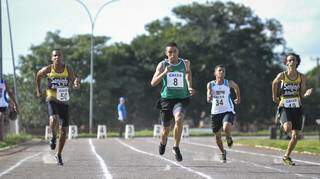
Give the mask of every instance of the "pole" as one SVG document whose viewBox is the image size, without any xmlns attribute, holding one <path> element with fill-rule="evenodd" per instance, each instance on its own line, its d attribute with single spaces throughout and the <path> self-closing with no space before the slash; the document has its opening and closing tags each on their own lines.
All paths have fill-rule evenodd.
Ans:
<svg viewBox="0 0 320 179">
<path fill-rule="evenodd" d="M 89 131 L 90 135 L 92 133 L 93 109 L 93 88 L 94 76 L 93 72 L 94 68 L 93 69 L 94 53 L 94 29 L 96 20 L 99 14 L 102 10 L 104 7 L 113 2 L 117 1 L 119 0 L 111 0 L 103 4 L 99 9 L 94 18 L 92 16 L 87 6 L 80 0 L 74 0 L 83 6 L 89 17 L 91 25 L 91 47 L 90 54 L 91 52 L 90 63 L 90 74 L 91 78 L 90 83 L 90 93 L 89 112 Z"/>
<path fill-rule="evenodd" d="M 11 49 L 12 61 L 13 69 L 14 77 L 13 75 L 14 89 L 14 94 L 17 105 L 18 103 L 18 98 L 16 82 L 16 72 L 15 59 L 13 45 L 12 31 L 11 26 L 10 14 L 8 0 L 6 0 L 7 12 L 8 21 L 9 29 L 9 33 Z M 15 121 L 15 126 L 14 131 L 15 129 L 15 134 L 19 134 L 19 119 L 18 117 Z"/>
</svg>

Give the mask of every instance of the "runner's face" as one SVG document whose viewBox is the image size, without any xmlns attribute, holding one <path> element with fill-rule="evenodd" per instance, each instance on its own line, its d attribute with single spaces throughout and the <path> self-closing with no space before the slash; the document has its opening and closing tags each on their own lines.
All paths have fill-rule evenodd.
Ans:
<svg viewBox="0 0 320 179">
<path fill-rule="evenodd" d="M 216 68 L 215 72 L 215 76 L 218 78 L 224 78 L 225 76 L 225 69 L 221 67 L 217 67 L 219 68 Z"/>
<path fill-rule="evenodd" d="M 296 68 L 297 64 L 297 61 L 295 56 L 289 55 L 291 56 L 288 56 L 286 60 L 286 64 L 287 66 L 292 68 Z"/>
<path fill-rule="evenodd" d="M 174 60 L 178 59 L 178 56 L 179 52 L 177 48 L 176 47 L 172 47 L 168 46 L 167 48 L 166 46 L 166 54 L 169 60 Z"/>
<path fill-rule="evenodd" d="M 61 64 L 62 60 L 63 56 L 62 58 L 62 53 L 60 51 L 56 50 L 55 49 L 52 53 L 52 60 L 54 64 Z"/>
</svg>

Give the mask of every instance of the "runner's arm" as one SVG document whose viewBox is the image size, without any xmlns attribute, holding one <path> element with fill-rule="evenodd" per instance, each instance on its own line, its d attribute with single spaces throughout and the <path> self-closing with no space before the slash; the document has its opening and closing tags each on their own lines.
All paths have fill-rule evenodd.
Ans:
<svg viewBox="0 0 320 179">
<path fill-rule="evenodd" d="M 71 67 L 67 66 L 67 68 L 70 80 L 71 81 L 74 88 L 79 88 L 80 84 L 80 78 L 76 77 L 75 73 L 74 72 Z"/>
<path fill-rule="evenodd" d="M 304 98 L 305 98 L 311 95 L 313 91 L 313 88 L 307 89 L 306 83 L 306 79 L 305 75 L 301 74 L 301 92 L 300 96 Z"/>
<path fill-rule="evenodd" d="M 160 64 L 159 62 L 156 68 L 156 70 L 151 81 L 151 86 L 153 87 L 158 85 L 161 81 L 165 74 L 166 74 L 168 70 L 167 66 L 164 70 L 163 67 L 163 65 L 161 61 Z"/>
<path fill-rule="evenodd" d="M 188 87 L 189 93 L 190 91 L 191 96 L 195 94 L 195 91 L 192 86 L 192 75 L 190 65 L 190 61 L 188 60 L 184 60 L 184 61 L 186 68 L 186 80 Z"/>
<path fill-rule="evenodd" d="M 207 85 L 207 102 L 211 103 L 212 101 L 212 99 L 213 95 L 212 97 L 211 84 L 210 86 L 211 82 L 208 82 Z"/>
<path fill-rule="evenodd" d="M 284 78 L 283 73 L 279 73 L 273 81 L 272 84 L 272 98 L 275 103 L 279 103 L 280 101 L 278 95 L 277 97 L 278 91 L 278 83 L 281 82 L 282 79 Z"/>
<path fill-rule="evenodd" d="M 18 111 L 18 107 L 16 102 L 14 94 L 10 88 L 8 86 L 6 82 L 5 81 L 5 86 L 7 91 L 10 98 L 10 102 L 12 106 L 13 104 L 13 108 L 17 111 Z"/>
<path fill-rule="evenodd" d="M 51 68 L 50 64 L 49 66 L 44 67 L 40 70 L 37 72 L 36 77 L 36 91 L 37 97 L 41 97 L 41 92 L 40 87 L 42 78 L 46 76 L 45 75 L 49 73 L 51 69 Z"/>
<path fill-rule="evenodd" d="M 240 93 L 240 89 L 238 85 L 238 84 L 231 80 L 229 81 L 230 87 L 234 89 L 236 95 L 236 99 L 234 100 L 235 104 L 240 104 L 241 98 Z"/>
</svg>

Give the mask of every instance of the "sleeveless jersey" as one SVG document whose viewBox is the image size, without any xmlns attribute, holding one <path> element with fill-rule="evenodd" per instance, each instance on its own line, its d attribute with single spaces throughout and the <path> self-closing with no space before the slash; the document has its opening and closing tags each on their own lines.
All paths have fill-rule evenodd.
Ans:
<svg viewBox="0 0 320 179">
<path fill-rule="evenodd" d="M 300 95 L 301 85 L 301 74 L 298 72 L 297 78 L 294 80 L 289 79 L 289 78 L 285 72 L 284 73 L 284 78 L 281 82 L 280 93 L 280 106 L 287 108 L 299 108 L 301 105 L 301 99 Z"/>
<path fill-rule="evenodd" d="M 5 86 L 6 81 L 4 80 L 0 80 L 0 107 L 8 107 L 8 101 L 7 97 L 6 84 Z"/>
<path fill-rule="evenodd" d="M 190 95 L 187 84 L 185 76 L 186 74 L 186 67 L 184 61 L 184 60 L 179 58 L 177 64 L 170 64 L 168 60 L 166 59 L 162 61 L 163 65 L 163 68 L 166 68 L 168 65 L 173 70 L 165 75 L 162 80 L 162 84 L 161 97 L 167 99 L 183 99 L 189 97 Z"/>
<path fill-rule="evenodd" d="M 67 102 L 69 99 L 69 76 L 67 67 L 66 64 L 62 73 L 57 73 L 52 65 L 50 73 L 47 74 L 47 78 L 48 82 L 46 93 L 48 101 L 49 100 L 53 99 L 58 101 Z"/>
<path fill-rule="evenodd" d="M 232 103 L 231 97 L 230 88 L 228 80 L 225 79 L 221 85 L 217 84 L 215 81 L 211 81 L 210 84 L 212 99 L 212 103 L 211 114 L 218 114 L 226 112 L 230 112 L 235 113 L 234 108 L 233 101 Z"/>
</svg>

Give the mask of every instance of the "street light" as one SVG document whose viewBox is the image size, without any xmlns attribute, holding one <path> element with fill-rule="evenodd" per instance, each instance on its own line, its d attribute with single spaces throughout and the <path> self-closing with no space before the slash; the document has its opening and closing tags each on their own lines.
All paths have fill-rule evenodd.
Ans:
<svg viewBox="0 0 320 179">
<path fill-rule="evenodd" d="M 103 4 L 99 9 L 93 19 L 93 17 L 90 12 L 87 6 L 80 0 L 74 0 L 79 3 L 83 6 L 87 13 L 89 17 L 91 25 L 91 51 L 90 74 L 91 78 L 90 83 L 90 100 L 89 125 L 89 132 L 91 135 L 92 131 L 92 123 L 93 99 L 93 66 L 94 52 L 93 50 L 94 46 L 93 35 L 95 24 L 96 21 L 99 14 L 102 10 L 104 7 L 113 2 L 117 1 L 119 0 L 111 0 Z"/>
</svg>

